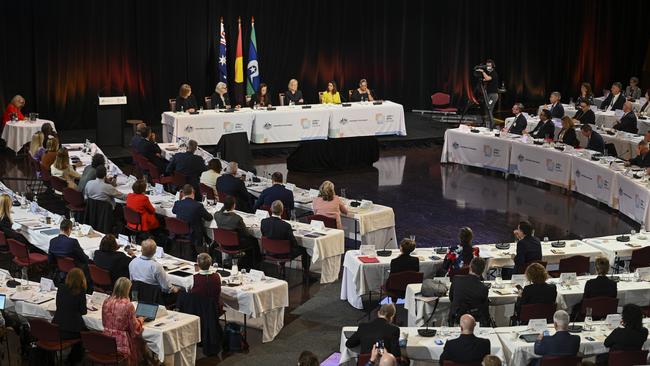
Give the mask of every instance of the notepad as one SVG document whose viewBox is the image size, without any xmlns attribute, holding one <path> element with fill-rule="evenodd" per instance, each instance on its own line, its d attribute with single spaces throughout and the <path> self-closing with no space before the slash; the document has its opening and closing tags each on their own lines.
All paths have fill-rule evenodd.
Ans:
<svg viewBox="0 0 650 366">
<path fill-rule="evenodd" d="M 357 258 L 363 263 L 379 263 L 379 261 L 376 257 L 358 256 Z"/>
</svg>

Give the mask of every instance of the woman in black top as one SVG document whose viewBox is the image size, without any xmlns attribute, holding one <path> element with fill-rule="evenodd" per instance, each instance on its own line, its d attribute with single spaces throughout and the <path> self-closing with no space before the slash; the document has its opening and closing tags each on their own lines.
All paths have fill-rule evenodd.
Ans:
<svg viewBox="0 0 650 366">
<path fill-rule="evenodd" d="M 458 270 L 465 267 L 468 267 L 472 259 L 479 255 L 479 247 L 472 247 L 473 231 L 468 227 L 462 227 L 459 231 L 459 236 L 460 246 L 454 245 L 448 248 L 448 251 L 443 260 L 442 269 L 443 273 L 439 273 L 441 277 L 451 273 L 452 270 Z"/>
<path fill-rule="evenodd" d="M 593 105 L 594 103 L 594 99 L 591 85 L 587 82 L 583 82 L 581 85 L 580 90 L 580 94 L 578 97 L 576 101 L 576 105 L 577 105 L 582 101 L 586 101 L 589 105 Z"/>
<path fill-rule="evenodd" d="M 628 304 L 623 307 L 622 314 L 622 323 L 623 327 L 615 328 L 607 337 L 604 342 L 604 346 L 609 348 L 610 351 L 634 351 L 641 350 L 648 336 L 648 329 L 643 326 L 642 322 L 643 316 L 641 308 L 637 305 L 633 304 Z M 607 360 L 607 354 L 602 354 L 597 356 L 597 364 Z"/>
<path fill-rule="evenodd" d="M 562 128 L 558 135 L 558 140 L 563 143 L 567 145 L 573 146 L 574 148 L 579 146 L 579 142 L 576 133 L 574 124 L 572 118 L 565 116 L 561 118 L 562 124 Z"/>
<path fill-rule="evenodd" d="M 84 274 L 80 268 L 75 268 L 68 272 L 64 285 L 59 285 L 56 296 L 56 310 L 52 322 L 59 326 L 60 334 L 62 339 L 76 339 L 80 338 L 80 332 L 87 330 L 82 316 L 87 314 L 86 297 L 86 292 L 87 286 Z M 69 364 L 75 364 L 81 361 L 84 352 L 80 342 L 73 347 L 68 359 Z"/>
<path fill-rule="evenodd" d="M 107 234 L 102 238 L 99 249 L 95 251 L 93 259 L 96 265 L 101 268 L 110 271 L 111 279 L 114 282 L 120 277 L 130 278 L 129 273 L 129 265 L 134 254 L 132 250 L 127 251 L 128 255 L 122 252 L 117 252 L 118 246 L 117 241 L 113 235 Z"/>
<path fill-rule="evenodd" d="M 546 269 L 540 263 L 533 263 L 527 267 L 525 273 L 527 280 L 532 283 L 524 287 L 524 289 L 519 292 L 519 298 L 515 304 L 515 308 L 517 316 L 518 317 L 521 311 L 521 307 L 524 305 L 533 304 L 553 304 L 556 302 L 557 290 L 555 285 L 546 283 L 548 276 Z"/>
<path fill-rule="evenodd" d="M 366 79 L 361 79 L 359 83 L 359 88 L 354 90 L 350 99 L 351 102 L 374 101 L 374 97 L 371 91 L 368 87 Z"/>
<path fill-rule="evenodd" d="M 226 109 L 231 107 L 228 94 L 227 86 L 225 82 L 220 82 L 216 84 L 215 92 L 211 97 L 212 105 L 213 109 Z"/>
<path fill-rule="evenodd" d="M 197 102 L 195 97 L 192 93 L 190 84 L 182 84 L 179 91 L 179 95 L 176 99 L 175 111 L 179 111 L 190 112 L 195 112 L 197 108 Z"/>
<path fill-rule="evenodd" d="M 285 97 L 285 105 L 290 105 L 291 103 L 296 104 L 303 104 L 304 102 L 302 92 L 298 88 L 298 81 L 295 79 L 291 79 L 288 85 L 288 89 L 285 94 L 284 99 Z"/>
<path fill-rule="evenodd" d="M 408 239 L 402 239 L 400 243 L 400 249 L 401 255 L 391 260 L 390 267 L 390 272 L 391 274 L 409 271 L 419 272 L 419 259 L 410 255 L 415 249 L 416 245 L 415 241 Z"/>
<path fill-rule="evenodd" d="M 265 83 L 261 83 L 259 88 L 259 92 L 256 93 L 251 96 L 250 106 L 252 107 L 257 104 L 257 105 L 265 107 L 269 106 L 269 108 L 272 104 L 270 99 L 268 95 L 268 87 Z"/>
</svg>

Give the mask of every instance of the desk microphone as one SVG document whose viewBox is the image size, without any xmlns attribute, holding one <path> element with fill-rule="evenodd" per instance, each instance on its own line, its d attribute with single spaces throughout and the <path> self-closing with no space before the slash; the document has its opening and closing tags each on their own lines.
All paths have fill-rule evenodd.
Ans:
<svg viewBox="0 0 650 366">
<path fill-rule="evenodd" d="M 579 325 L 575 325 L 575 322 L 577 317 L 579 313 L 579 311 L 576 311 L 575 315 L 574 315 L 572 324 L 566 329 L 571 333 L 579 333 L 583 331 L 583 327 Z"/>
<path fill-rule="evenodd" d="M 394 239 L 392 238 L 390 238 L 385 244 L 382 250 L 376 252 L 376 255 L 379 256 L 384 257 L 388 257 L 392 255 L 392 251 L 390 250 L 386 250 L 387 245 Z"/>
<path fill-rule="evenodd" d="M 419 329 L 417 330 L 418 334 L 422 337 L 433 337 L 437 334 L 435 329 L 429 329 L 429 323 L 434 315 L 438 306 L 440 298 L 436 298 L 434 308 L 430 316 L 429 317 L 425 322 L 425 328 L 423 329 Z"/>
</svg>

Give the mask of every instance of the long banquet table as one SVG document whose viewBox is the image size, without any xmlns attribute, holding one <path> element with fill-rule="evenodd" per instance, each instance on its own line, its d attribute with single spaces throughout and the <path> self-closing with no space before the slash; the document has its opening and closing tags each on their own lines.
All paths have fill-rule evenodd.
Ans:
<svg viewBox="0 0 650 366">
<path fill-rule="evenodd" d="M 201 145 L 216 145 L 223 134 L 246 132 L 251 142 L 258 143 L 268 143 L 365 136 L 392 135 L 406 135 L 406 131 L 403 106 L 390 101 L 384 101 L 380 104 L 365 102 L 351 103 L 347 106 L 328 104 L 318 104 L 302 106 L 277 106 L 274 110 L 243 108 L 230 112 L 214 110 L 201 110 L 196 115 L 183 112 L 163 112 L 161 119 L 164 142 L 177 142 L 179 138 L 188 138 L 196 140 Z"/>
</svg>

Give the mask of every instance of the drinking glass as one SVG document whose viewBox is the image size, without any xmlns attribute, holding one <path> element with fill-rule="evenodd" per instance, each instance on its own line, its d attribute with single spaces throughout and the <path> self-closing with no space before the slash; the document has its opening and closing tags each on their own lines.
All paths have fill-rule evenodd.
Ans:
<svg viewBox="0 0 650 366">
<path fill-rule="evenodd" d="M 591 330 L 592 322 L 592 308 L 588 307 L 586 308 L 584 324 L 586 330 Z"/>
<path fill-rule="evenodd" d="M 131 301 L 137 302 L 138 300 L 138 291 L 136 290 L 132 290 L 131 293 Z"/>
</svg>

